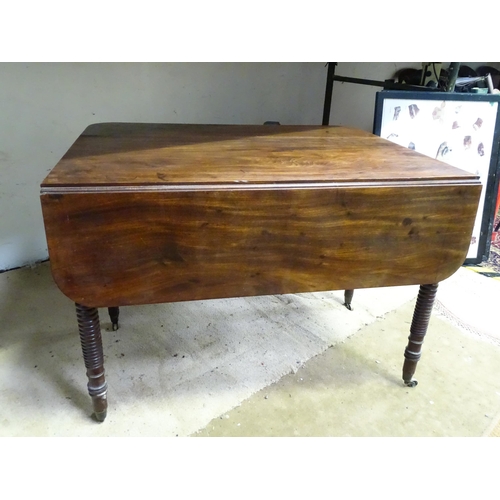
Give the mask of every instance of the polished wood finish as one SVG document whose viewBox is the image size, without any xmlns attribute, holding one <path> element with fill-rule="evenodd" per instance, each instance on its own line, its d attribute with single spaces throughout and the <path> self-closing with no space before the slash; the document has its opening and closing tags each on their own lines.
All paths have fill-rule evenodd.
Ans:
<svg viewBox="0 0 500 500">
<path fill-rule="evenodd" d="M 347 309 L 352 310 L 352 302 L 354 291 L 355 290 L 345 290 L 344 295 L 344 304 L 342 305 L 346 306 Z"/>
<path fill-rule="evenodd" d="M 417 364 L 421 356 L 421 351 L 424 338 L 426 334 L 435 298 L 437 292 L 438 284 L 427 284 L 420 286 L 411 326 L 410 331 L 409 341 L 404 354 L 405 359 L 403 367 L 403 380 L 406 385 L 412 387 L 417 386 L 417 381 L 413 379 Z"/>
<path fill-rule="evenodd" d="M 105 420 L 107 412 L 107 383 L 105 379 L 104 362 L 100 325 L 98 312 L 96 308 L 89 308 L 76 303 L 77 318 L 81 344 L 88 381 L 88 392 L 92 399 L 94 410 L 94 417 L 100 422 Z"/>
<path fill-rule="evenodd" d="M 118 327 L 118 306 L 216 298 L 345 289 L 348 306 L 355 288 L 436 283 L 452 275 L 463 262 L 468 249 L 481 188 L 478 177 L 362 131 L 340 127 L 288 126 L 116 124 L 108 123 L 89 126 L 42 183 L 41 200 L 52 272 L 58 287 L 88 315 L 98 307 L 109 307 L 113 327 Z M 414 369 L 407 366 L 405 383 L 412 378 Z M 412 343 L 407 358 L 416 352 Z M 427 314 L 422 306 L 416 317 Z"/>
<path fill-rule="evenodd" d="M 53 275 L 60 289 L 75 302 L 98 307 L 230 297 L 415 284 L 421 282 L 438 282 L 450 276 L 464 261 L 474 218 L 470 215 L 477 202 L 477 188 L 466 189 L 462 186 L 415 186 L 308 189 L 292 188 L 261 190 L 205 190 L 185 192 L 125 192 L 50 194 L 42 198 Z"/>
<path fill-rule="evenodd" d="M 109 307 L 108 310 L 110 318 L 112 324 L 112 328 L 114 331 L 118 330 L 119 326 L 119 307 Z"/>
<path fill-rule="evenodd" d="M 473 180 L 475 176 L 402 147 L 363 131 L 341 127 L 302 126 L 152 124 L 104 123 L 89 126 L 77 140 L 42 183 L 42 190 L 59 187 L 98 187 L 193 186 L 211 184 L 224 184 L 226 188 L 242 183 L 255 184 L 278 183 L 339 182 L 428 181 Z"/>
<path fill-rule="evenodd" d="M 480 188 L 476 177 L 364 132 L 338 127 L 302 127 L 104 124 L 90 127 L 42 183 L 42 204 L 52 269 L 58 287 L 75 302 L 98 307 L 214 298 L 438 282 L 450 275 L 463 263 L 468 245 Z"/>
</svg>

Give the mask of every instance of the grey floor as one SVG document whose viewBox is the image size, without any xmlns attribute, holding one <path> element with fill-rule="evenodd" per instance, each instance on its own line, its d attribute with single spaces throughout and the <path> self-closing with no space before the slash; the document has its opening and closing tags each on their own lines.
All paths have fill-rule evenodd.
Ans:
<svg viewBox="0 0 500 500">
<path fill-rule="evenodd" d="M 500 282 L 463 268 L 441 285 L 416 375 L 419 385 L 411 389 L 402 385 L 400 369 L 418 287 L 355 291 L 353 312 L 342 307 L 342 292 L 336 292 L 131 307 L 122 309 L 120 330 L 112 332 L 105 310 L 100 311 L 109 395 L 109 415 L 102 425 L 93 421 L 78 337 L 73 303 L 59 292 L 52 280 L 48 262 L 34 267 L 0 273 L 0 317 L 2 328 L 0 338 L 0 436 L 340 436 L 489 436 L 500 417 L 500 336 L 497 331 Z"/>
</svg>

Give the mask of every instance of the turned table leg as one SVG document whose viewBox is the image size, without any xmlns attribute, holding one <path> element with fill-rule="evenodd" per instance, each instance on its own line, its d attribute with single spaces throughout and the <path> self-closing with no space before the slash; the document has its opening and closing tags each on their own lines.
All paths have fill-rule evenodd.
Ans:
<svg viewBox="0 0 500 500">
<path fill-rule="evenodd" d="M 119 307 L 110 307 L 109 306 L 108 311 L 112 325 L 112 330 L 114 331 L 118 330 L 119 327 L 118 323 L 119 317 Z"/>
<path fill-rule="evenodd" d="M 403 367 L 403 378 L 405 385 L 412 387 L 416 386 L 418 382 L 412 379 L 416 369 L 417 364 L 420 358 L 422 345 L 428 326 L 432 309 L 437 291 L 438 284 L 428 284 L 420 286 L 410 331 L 409 341 L 404 354 L 405 359 Z"/>
<path fill-rule="evenodd" d="M 345 290 L 344 295 L 344 304 L 343 304 L 348 310 L 352 310 L 351 304 L 353 296 L 354 290 Z"/>
<path fill-rule="evenodd" d="M 102 423 L 106 417 L 107 409 L 107 384 L 105 378 L 103 362 L 103 352 L 101 334 L 98 311 L 96 308 L 90 308 L 76 303 L 76 308 L 79 331 L 84 360 L 87 371 L 88 383 L 88 392 L 92 399 L 95 418 Z"/>
</svg>

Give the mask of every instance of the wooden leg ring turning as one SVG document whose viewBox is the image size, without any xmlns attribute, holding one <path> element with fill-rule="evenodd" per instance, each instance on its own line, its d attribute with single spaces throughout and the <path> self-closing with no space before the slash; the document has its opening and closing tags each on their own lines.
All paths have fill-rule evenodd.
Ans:
<svg viewBox="0 0 500 500">
<path fill-rule="evenodd" d="M 76 309 L 80 338 L 88 381 L 88 392 L 92 399 L 95 419 L 102 423 L 105 420 L 107 411 L 107 386 L 103 363 L 103 352 L 100 325 L 98 312 L 96 308 L 90 308 L 76 303 Z"/>
<path fill-rule="evenodd" d="M 423 342 L 428 326 L 438 286 L 438 284 L 428 284 L 420 286 L 410 331 L 409 341 L 404 354 L 405 359 L 403 367 L 403 380 L 405 385 L 411 387 L 416 386 L 418 382 L 412 378 L 416 370 L 416 367 L 421 355 L 421 350 Z"/>
</svg>

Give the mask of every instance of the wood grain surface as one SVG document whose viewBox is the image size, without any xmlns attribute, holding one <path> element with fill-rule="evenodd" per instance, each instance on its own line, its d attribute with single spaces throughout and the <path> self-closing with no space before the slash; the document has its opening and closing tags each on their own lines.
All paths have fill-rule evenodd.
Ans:
<svg viewBox="0 0 500 500">
<path fill-rule="evenodd" d="M 104 123 L 89 126 L 42 183 L 42 189 L 62 187 L 157 186 L 191 184 L 256 183 L 393 181 L 475 179 L 476 176 L 420 154 L 363 131 L 341 127 L 305 126 L 150 124 Z"/>
<path fill-rule="evenodd" d="M 53 276 L 60 289 L 75 302 L 90 307 L 100 307 L 215 298 L 429 283 L 436 283 L 451 275 L 463 262 L 468 249 L 481 187 L 478 177 L 365 132 L 344 127 L 150 124 L 106 123 L 89 126 L 42 183 L 42 207 Z"/>
<path fill-rule="evenodd" d="M 317 127 L 127 124 L 111 124 L 89 126 L 42 183 L 41 202 L 53 277 L 63 293 L 76 303 L 80 337 L 96 420 L 103 422 L 107 411 L 107 385 L 104 375 L 104 358 L 97 307 L 109 307 L 113 325 L 117 324 L 118 306 L 219 298 L 421 284 L 402 373 L 406 386 L 416 386 L 413 377 L 437 284 L 457 270 L 467 255 L 481 189 L 479 178 L 365 132 L 339 127 Z"/>
<path fill-rule="evenodd" d="M 51 194 L 41 195 L 52 273 L 60 289 L 76 303 L 97 307 L 216 298 L 429 283 L 436 283 L 448 277 L 463 263 L 468 249 L 480 191 L 480 185 L 439 185 L 368 187 L 353 187 L 269 189 L 123 192 Z"/>
</svg>

